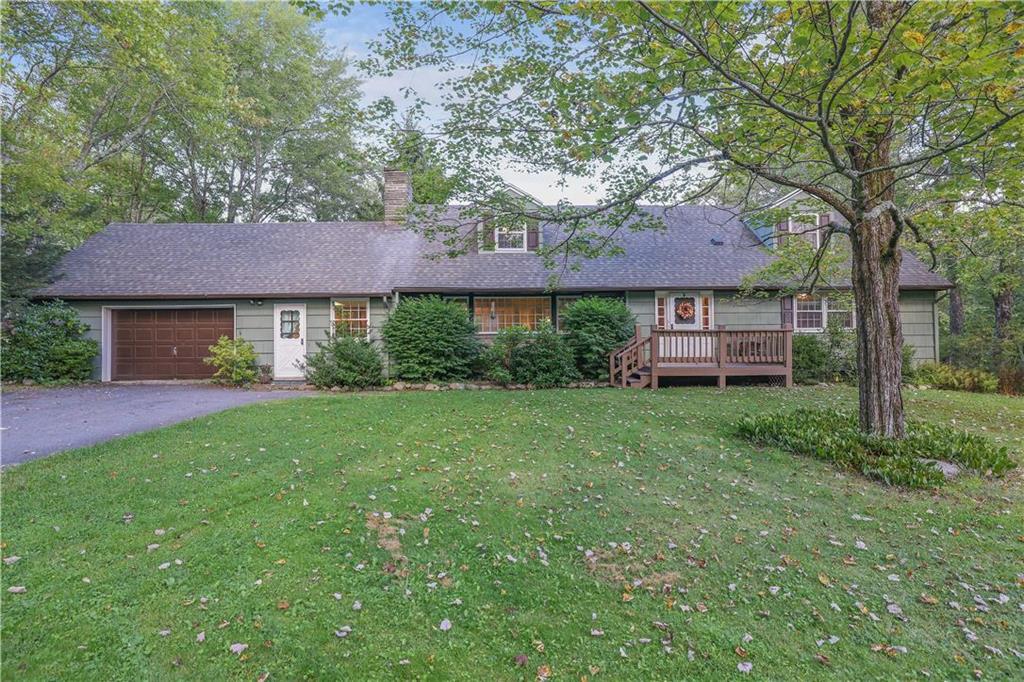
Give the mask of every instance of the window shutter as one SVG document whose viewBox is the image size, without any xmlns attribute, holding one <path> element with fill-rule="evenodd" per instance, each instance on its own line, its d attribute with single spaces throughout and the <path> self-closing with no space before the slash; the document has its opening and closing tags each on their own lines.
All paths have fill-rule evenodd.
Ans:
<svg viewBox="0 0 1024 682">
<path fill-rule="evenodd" d="M 538 227 L 534 225 L 527 228 L 527 251 L 536 251 L 539 246 L 540 236 Z"/>
<path fill-rule="evenodd" d="M 782 325 L 793 325 L 793 296 L 784 296 L 780 299 L 781 305 L 781 309 Z"/>
<path fill-rule="evenodd" d="M 667 298 L 658 296 L 656 304 L 656 324 L 658 329 L 666 329 L 666 320 Z"/>
<path fill-rule="evenodd" d="M 785 243 L 785 239 L 784 235 L 789 231 L 788 221 L 781 221 L 776 226 L 774 244 L 774 246 L 779 247 Z"/>
</svg>

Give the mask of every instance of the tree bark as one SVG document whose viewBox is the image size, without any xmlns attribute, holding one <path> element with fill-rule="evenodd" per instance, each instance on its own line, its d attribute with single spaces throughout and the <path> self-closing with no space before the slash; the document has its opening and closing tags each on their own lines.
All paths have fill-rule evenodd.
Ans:
<svg viewBox="0 0 1024 682">
<path fill-rule="evenodd" d="M 963 299 L 958 283 L 954 279 L 952 288 L 949 293 L 949 314 L 950 318 L 949 329 L 951 335 L 958 336 L 963 333 L 965 324 L 965 311 Z"/>
<path fill-rule="evenodd" d="M 859 420 L 861 431 L 888 438 L 903 438 L 905 434 L 904 408 L 901 391 L 903 338 L 899 310 L 899 278 L 902 255 L 899 245 L 901 229 L 892 210 L 894 195 L 894 172 L 872 170 L 887 167 L 891 158 L 891 120 L 868 127 L 859 143 L 848 145 L 847 152 L 855 169 L 867 173 L 852 184 L 856 223 L 851 229 L 852 281 L 856 310 L 859 394 Z M 876 3 L 871 5 L 869 12 L 877 12 L 876 20 L 882 19 L 891 6 Z"/>
<path fill-rule="evenodd" d="M 856 311 L 859 395 L 859 420 L 862 431 L 890 438 L 901 438 L 905 436 L 904 408 L 901 394 L 903 337 L 899 313 L 899 277 L 901 254 L 898 249 L 888 251 L 887 244 L 894 228 L 888 214 L 863 219 L 851 232 L 852 260 L 852 280 Z"/>
</svg>

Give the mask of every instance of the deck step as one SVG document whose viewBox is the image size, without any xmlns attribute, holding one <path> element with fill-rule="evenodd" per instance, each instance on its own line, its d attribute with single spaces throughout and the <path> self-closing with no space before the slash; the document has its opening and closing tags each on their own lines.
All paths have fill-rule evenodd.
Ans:
<svg viewBox="0 0 1024 682">
<path fill-rule="evenodd" d="M 650 371 L 645 372 L 641 370 L 627 377 L 627 385 L 631 388 L 643 388 L 651 384 L 651 378 Z"/>
</svg>

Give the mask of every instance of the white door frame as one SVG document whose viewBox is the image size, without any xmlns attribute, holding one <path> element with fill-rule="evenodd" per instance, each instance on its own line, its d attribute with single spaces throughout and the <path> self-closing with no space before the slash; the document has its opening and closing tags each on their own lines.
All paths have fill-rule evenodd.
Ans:
<svg viewBox="0 0 1024 682">
<path fill-rule="evenodd" d="M 275 379 L 304 379 L 304 372 L 298 367 L 294 365 L 296 361 L 305 361 L 306 356 L 307 320 L 305 303 L 280 303 L 274 305 L 273 323 L 274 355 L 273 369 Z M 281 328 L 280 313 L 284 310 L 299 310 L 299 335 L 297 339 L 286 339 L 281 337 Z"/>
</svg>

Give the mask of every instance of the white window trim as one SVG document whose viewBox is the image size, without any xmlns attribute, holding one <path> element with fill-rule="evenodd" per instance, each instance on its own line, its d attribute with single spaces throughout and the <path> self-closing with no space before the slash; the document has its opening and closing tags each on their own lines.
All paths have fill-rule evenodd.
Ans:
<svg viewBox="0 0 1024 682">
<path fill-rule="evenodd" d="M 543 298 L 548 302 L 549 314 L 546 318 L 551 323 L 550 310 L 550 296 L 525 294 L 521 296 L 490 296 L 488 295 L 474 296 L 474 300 L 473 307 L 470 311 L 474 325 L 477 326 L 477 334 L 480 335 L 492 336 L 497 334 L 502 330 L 494 331 L 483 331 L 477 324 L 476 311 L 475 313 L 476 301 L 479 299 L 487 299 L 500 300 L 526 298 Z"/>
<path fill-rule="evenodd" d="M 501 228 L 496 226 L 494 229 L 494 252 L 499 253 L 519 253 L 528 251 L 528 230 L 526 226 L 516 229 Z M 506 235 L 511 234 L 521 233 L 522 237 L 522 247 L 511 248 L 507 247 L 501 247 L 499 240 L 499 230 L 503 230 Z"/>
<path fill-rule="evenodd" d="M 816 296 L 821 302 L 822 327 L 800 327 L 797 325 L 798 313 L 797 305 L 798 301 L 797 296 L 793 296 L 793 331 L 799 333 L 823 333 L 828 329 L 829 299 L 823 296 Z M 856 328 L 856 307 L 851 303 L 850 307 L 838 309 L 837 312 L 850 312 L 852 326 L 844 329 L 852 330 Z"/>
<path fill-rule="evenodd" d="M 338 321 L 335 314 L 335 303 L 355 302 L 365 303 L 366 309 L 366 335 L 362 338 L 369 339 L 371 334 L 370 317 L 370 300 L 368 297 L 364 298 L 358 297 L 342 297 L 338 298 L 332 298 L 330 302 L 330 310 L 329 314 L 330 320 L 330 335 L 333 336 L 337 334 L 337 325 Z"/>
</svg>

